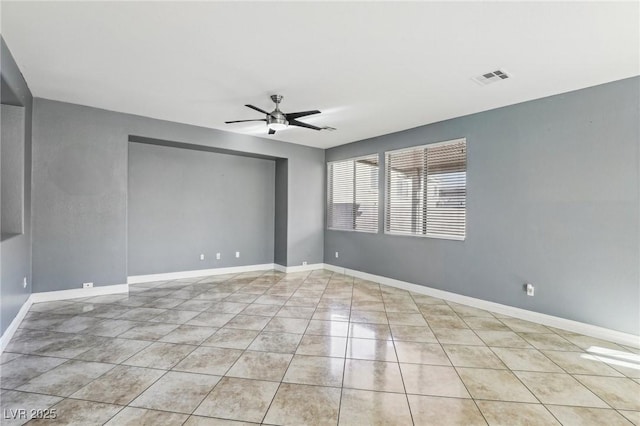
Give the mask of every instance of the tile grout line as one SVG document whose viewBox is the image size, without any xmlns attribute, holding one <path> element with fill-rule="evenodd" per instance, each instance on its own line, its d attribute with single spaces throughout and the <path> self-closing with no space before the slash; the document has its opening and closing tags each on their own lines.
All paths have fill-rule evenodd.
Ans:
<svg viewBox="0 0 640 426">
<path fill-rule="evenodd" d="M 458 369 L 452 361 L 450 356 L 444 349 L 443 345 L 437 335 L 434 332 L 434 335 L 445 355 L 449 361 L 458 378 L 465 388 L 476 408 L 484 420 L 487 425 L 489 424 L 488 420 L 478 404 L 476 399 L 470 391 L 467 385 L 462 378 L 459 373 Z M 477 334 L 467 323 L 451 305 L 447 302 L 447 306 L 453 310 L 454 315 L 464 323 L 474 335 L 482 341 L 482 340 Z"/>
<path fill-rule="evenodd" d="M 154 370 L 164 371 L 164 373 L 160 376 L 146 388 L 141 392 L 136 395 L 133 399 L 120 410 L 114 416 L 118 414 L 124 407 L 128 407 L 131 402 L 141 395 L 169 372 L 174 371 L 172 366 L 169 370 L 159 369 L 155 369 L 147 367 L 135 367 L 138 368 L 142 368 Z M 108 371 L 107 371 L 98 377 L 94 379 L 77 389 L 74 393 L 84 388 L 107 374 L 112 370 L 118 366 L 122 365 L 125 367 L 131 367 L 123 364 L 104 363 L 114 365 L 114 367 Z M 101 403 L 106 403 L 101 401 L 96 401 L 88 399 L 74 398 L 70 395 L 64 398 L 56 404 L 57 404 L 67 399 L 81 400 L 85 401 Z M 135 354 L 128 358 L 123 361 L 124 362 L 137 354 L 153 344 L 158 342 L 159 339 L 157 339 L 144 348 L 143 348 Z M 56 368 L 55 367 L 50 370 L 44 372 L 28 380 L 26 383 Z M 76 358 L 60 358 L 68 360 L 59 365 L 63 365 L 70 361 Z M 89 349 L 77 355 L 77 357 L 93 349 Z M 197 349 L 197 345 L 190 353 Z M 118 405 L 118 404 L 107 403 L 105 404 Z M 82 361 L 85 362 L 94 362 L 92 361 Z M 56 395 L 52 395 L 52 396 L 60 397 Z M 75 333 L 67 333 L 70 334 L 77 334 Z M 186 358 L 187 354 L 182 359 Z M 166 334 L 170 334 L 173 330 L 172 331 Z"/>
<path fill-rule="evenodd" d="M 221 377 L 219 381 L 204 397 L 200 402 L 194 409 L 190 415 L 190 416 L 197 411 L 204 402 L 218 386 L 222 380 L 226 377 L 232 377 L 230 376 L 226 376 L 226 375 L 236 364 L 248 350 L 252 343 L 253 344 L 260 334 L 264 329 L 264 326 L 262 329 L 258 330 L 253 330 L 251 331 L 256 331 L 256 335 L 246 347 L 242 351 L 236 360 L 226 369 L 225 373 L 220 376 Z M 224 324 L 222 328 L 229 322 L 239 315 L 241 315 L 242 311 L 239 313 L 234 315 L 234 317 L 232 318 Z M 234 294 L 240 292 L 241 289 L 244 288 L 250 284 L 249 282 L 247 285 L 240 288 L 235 292 L 231 293 Z M 253 303 L 261 296 L 258 296 L 252 303 Z M 276 284 L 282 280 L 283 279 L 281 279 L 276 282 Z M 266 289 L 264 294 L 263 292 L 262 295 L 266 294 Z M 202 347 L 202 343 L 199 347 L 197 348 Z M 231 420 L 235 420 L 233 419 L 228 419 Z M 247 307 L 251 305 L 250 303 L 249 305 Z M 215 334 L 218 332 L 214 333 Z M 274 396 L 275 398 L 275 393 Z"/>
<path fill-rule="evenodd" d="M 164 310 L 153 317 L 140 321 L 136 320 L 131 320 L 129 321 L 135 322 L 161 324 L 172 324 L 177 326 L 158 339 L 152 340 L 139 339 L 122 337 L 119 336 L 126 333 L 129 330 L 125 330 L 114 336 L 104 336 L 93 334 L 85 329 L 78 332 L 59 331 L 51 329 L 31 329 L 27 327 L 24 327 L 25 330 L 30 330 L 46 332 L 47 334 L 52 333 L 50 334 L 56 333 L 61 335 L 80 336 L 88 336 L 105 339 L 105 343 L 109 339 L 118 339 L 143 342 L 148 342 L 149 344 L 118 363 L 103 362 L 101 363 L 114 365 L 114 367 L 120 365 L 126 366 L 125 362 L 156 343 L 163 343 L 182 346 L 193 346 L 193 349 L 182 357 L 174 366 L 167 370 L 162 369 L 164 372 L 157 380 L 152 383 L 144 390 L 135 397 L 132 401 L 145 392 L 162 378 L 170 371 L 178 371 L 172 369 L 182 360 L 190 355 L 194 351 L 201 347 L 212 347 L 207 345 L 202 345 L 205 341 L 214 335 L 226 325 L 229 321 L 218 328 L 216 327 L 211 327 L 186 324 L 188 321 L 176 324 L 165 322 L 156 322 L 151 320 L 157 317 L 173 311 L 183 312 L 197 312 L 194 318 L 205 312 L 215 312 L 208 310 L 221 303 L 225 303 L 225 300 L 232 295 L 240 293 L 245 294 L 255 294 L 253 293 L 243 293 L 242 290 L 250 286 L 254 281 L 267 274 L 269 272 L 262 272 L 264 274 L 252 277 L 253 281 L 246 282 L 245 281 L 241 287 L 235 285 L 228 290 L 234 290 L 227 296 L 220 299 L 197 299 L 211 304 L 212 305 L 204 310 L 189 310 L 179 309 L 178 307 L 183 304 L 196 299 L 194 298 L 213 290 L 202 289 L 205 287 L 199 287 L 200 291 L 192 292 L 195 296 L 190 299 L 182 299 L 181 303 L 170 308 L 160 308 Z M 211 335 L 204 339 L 203 339 L 196 345 L 185 343 L 160 342 L 160 340 L 183 326 L 189 326 L 216 329 Z M 49 310 L 39 311 L 34 311 L 29 313 L 37 314 L 34 320 L 38 320 L 37 316 L 45 316 L 49 314 L 64 316 L 70 317 L 68 319 L 79 317 L 86 317 L 100 319 L 96 325 L 110 321 L 116 321 L 129 320 L 124 318 L 119 318 L 127 312 L 124 312 L 112 318 L 78 314 L 65 314 L 54 312 L 56 311 L 65 309 L 64 305 L 63 307 L 54 308 Z M 44 357 L 48 357 L 62 359 L 66 360 L 62 364 L 35 376 L 25 382 L 26 383 L 37 378 L 62 365 L 66 364 L 70 361 L 93 362 L 102 362 L 100 361 L 87 361 L 76 358 L 95 348 L 90 347 L 90 348 L 71 358 L 60 356 L 51 356 L 46 354 L 46 351 L 42 353 L 23 352 L 12 352 L 19 355 L 18 360 L 21 356 Z M 607 406 L 609 410 L 612 410 L 626 418 L 627 417 L 621 414 L 619 409 L 612 408 L 606 401 L 604 401 L 599 397 L 588 387 L 583 384 L 576 378 L 576 374 L 572 374 L 552 360 L 551 360 L 536 346 L 532 345 L 534 350 L 541 354 L 552 363 L 558 367 L 562 373 L 556 373 L 559 374 L 565 374 L 571 377 L 583 387 L 593 394 Z M 307 332 L 315 315 L 320 308 L 323 298 L 327 292 L 327 287 L 331 280 L 331 278 L 324 284 L 324 289 L 320 297 L 320 301 L 315 303 L 315 308 L 314 308 L 310 318 L 304 318 L 307 322 L 306 329 L 296 347 L 298 348 L 303 338 L 308 335 Z M 238 315 L 247 315 L 242 313 L 249 306 L 253 304 L 267 306 L 271 306 L 271 304 L 263 304 L 255 301 L 263 295 L 266 295 L 269 290 L 282 281 L 282 277 L 287 275 L 283 274 L 278 281 L 264 281 L 264 284 L 268 283 L 271 285 L 255 299 L 244 307 L 242 311 L 233 313 L 232 319 Z M 351 318 L 353 309 L 355 288 L 356 288 L 354 277 L 352 279 L 349 313 L 349 321 L 340 321 L 347 324 L 347 345 L 353 336 L 351 333 L 351 325 L 356 323 L 351 322 Z M 453 309 L 456 317 L 464 323 L 470 331 L 484 343 L 484 347 L 488 348 L 494 356 L 497 356 L 492 346 L 488 345 L 478 334 L 477 329 L 470 326 L 464 318 L 476 318 L 476 317 L 472 315 L 463 317 L 462 315 Z M 261 330 L 256 330 L 257 335 L 245 349 L 243 349 L 238 359 L 242 356 L 255 341 L 259 335 L 265 332 L 264 329 L 278 314 L 286 305 L 275 305 L 279 306 L 279 310 L 273 315 L 250 315 L 253 316 L 262 316 L 270 318 L 268 323 Z M 199 283 L 209 278 L 205 277 L 200 280 L 186 283 L 173 291 L 167 295 L 167 296 L 174 292 L 178 292 L 189 286 L 201 284 L 207 285 L 207 287 L 216 286 L 232 279 L 228 277 L 226 281 L 206 283 Z M 144 307 L 148 304 L 153 303 L 153 300 L 141 306 L 114 303 L 100 303 L 99 306 L 109 306 L 118 307 L 130 311 L 140 307 Z M 394 292 L 387 293 L 383 292 L 380 284 L 375 282 L 381 295 L 385 316 L 387 316 L 387 302 L 385 302 L 385 296 L 392 300 Z M 565 337 L 551 328 L 549 328 L 547 333 L 535 333 L 538 334 L 548 334 L 557 336 L 569 344 L 574 345 L 574 343 L 565 338 Z M 584 349 L 576 345 L 576 350 L 554 348 L 549 350 L 560 352 L 576 352 L 577 349 L 581 353 L 585 353 Z M 549 411 L 545 404 L 542 404 L 535 394 L 524 384 L 520 378 L 516 375 L 521 384 L 532 394 L 539 404 L 545 406 L 546 411 Z M 305 281 L 309 278 L 311 274 L 308 274 L 302 284 L 297 285 L 296 289 L 287 297 L 287 301 L 294 297 L 293 295 L 303 286 Z M 347 353 L 344 354 L 343 371 L 343 380 L 341 388 L 341 397 L 344 387 L 345 365 L 348 358 Z M 520 332 L 516 332 L 514 329 L 507 325 L 506 327 L 512 332 L 514 333 L 531 345 L 527 338 L 522 336 Z M 396 340 L 393 336 L 390 340 L 394 343 L 394 348 L 398 365 L 400 367 L 400 363 L 398 357 L 396 345 Z M 633 380 L 632 378 L 626 374 L 613 368 L 614 371 L 621 374 L 621 379 Z M 586 374 L 577 374 L 581 375 L 603 377 L 614 377 L 603 374 L 590 373 Z M 513 373 L 519 371 L 529 371 L 527 370 L 513 370 L 507 366 L 506 370 L 494 368 L 495 370 L 506 371 Z M 81 304 L 91 303 L 89 300 L 73 300 L 72 303 Z M 144 295 L 144 292 L 164 287 L 146 287 L 146 290 L 139 293 Z M 107 371 L 99 377 L 80 387 L 81 389 L 108 373 Z M 402 375 L 402 371 L 400 368 L 401 379 L 402 377 L 405 396 L 409 395 L 406 391 L 406 386 L 404 386 L 404 379 Z M 438 337 L 434 334 L 435 339 L 443 350 L 443 344 Z M 419 306 L 413 297 L 412 292 L 407 292 L 416 306 Z M 295 350 L 287 368 L 285 371 L 285 375 L 295 355 Z M 204 401 L 217 385 L 203 398 L 203 399 L 198 406 Z M 67 399 L 79 399 L 77 398 L 64 397 L 59 403 Z M 146 297 L 144 296 L 140 295 L 136 292 L 132 297 Z M 426 328 L 432 331 L 428 321 L 427 319 Z M 150 367 L 137 367 L 140 368 L 148 368 L 154 370 L 161 370 Z M 391 324 L 387 318 L 387 325 L 390 329 Z M 455 371 L 458 373 L 458 377 L 461 379 L 457 370 L 457 367 L 453 366 Z M 492 317 L 501 323 L 501 318 Z M 172 281 L 164 282 L 160 285 L 166 285 Z M 237 361 L 237 359 L 232 366 L 227 369 L 227 373 L 233 366 Z M 273 292 L 272 296 L 281 296 L 278 294 Z M 164 295 L 159 297 L 155 297 L 155 300 L 161 299 Z M 451 304 L 445 303 L 443 304 L 453 308 Z M 341 403 L 339 406 L 338 417 L 340 414 Z M 426 319 L 423 313 L 419 310 L 422 317 Z M 265 350 L 263 351 L 259 350 L 256 352 L 270 352 Z M 516 349 L 508 346 L 504 346 L 505 348 Z M 192 412 L 191 415 L 197 410 L 197 406 Z M 284 375 L 279 384 L 283 383 Z M 238 274 L 233 277 L 238 277 L 243 274 Z M 334 299 L 340 300 L 343 299 L 339 297 Z M 479 369 L 483 369 L 483 367 L 474 367 Z M 11 391 L 22 392 L 15 389 Z M 475 345 L 462 345 L 465 346 L 477 346 Z M 61 323 L 67 321 L 67 319 L 61 321 Z M 373 340 L 381 340 L 374 337 Z M 42 349 L 37 347 L 36 351 Z M 446 356 L 449 357 L 448 353 L 445 352 Z M 327 358 L 336 358 L 334 357 L 328 356 Z M 410 414 L 411 412 L 410 403 L 409 405 Z M 41 347 L 45 349 L 47 345 Z M 472 400 L 477 401 L 472 396 Z M 495 348 L 502 347 L 500 346 L 495 346 Z M 326 310 L 331 308 L 322 308 Z M 477 318 L 481 318 L 483 316 L 478 316 Z M 38 394 L 38 392 L 29 392 L 34 393 Z M 114 416 L 118 414 L 123 408 L 117 413 Z M 234 304 L 238 302 L 230 302 Z M 368 311 L 372 313 L 376 311 Z M 402 311 L 398 311 L 398 313 L 402 313 Z M 389 334 L 392 334 L 391 329 Z M 463 383 L 466 389 L 466 384 Z M 477 400 L 482 400 L 479 397 Z M 556 404 L 548 404 L 551 405 L 558 405 Z M 478 345 L 479 348 L 483 346 Z M 532 370 L 535 372 L 540 372 L 538 371 Z M 226 376 L 222 375 L 221 378 Z M 331 336 L 330 334 L 325 336 Z M 366 312 L 366 307 L 364 311 Z M 500 360 L 502 359 L 498 356 Z M 268 413 L 269 408 L 267 410 Z"/>
<path fill-rule="evenodd" d="M 211 390 L 204 395 L 204 396 L 195 407 L 191 412 L 183 424 L 187 422 L 190 417 L 194 415 L 194 414 L 203 403 L 211 394 L 218 386 L 222 381 L 226 375 L 233 367 L 246 351 L 246 348 L 245 348 L 234 362 L 226 369 L 225 373 L 219 376 L 220 378 L 218 382 L 213 386 Z M 205 339 L 194 349 L 194 351 L 201 347 L 202 347 L 202 343 L 203 343 L 210 337 L 217 333 L 222 327 L 220 327 L 217 331 L 212 334 L 212 335 Z M 172 367 L 172 372 L 173 370 L 173 368 L 179 364 L 182 360 L 186 359 L 188 355 L 187 355 L 180 361 L 177 363 Z M 253 341 L 255 341 L 261 330 L 260 330 L 256 336 L 249 345 L 250 346 Z M 233 294 L 237 293 L 240 290 L 245 287 L 242 287 L 236 291 L 231 293 Z M 236 314 L 234 314 L 234 316 L 232 319 L 239 315 L 240 313 Z M 231 319 L 230 320 L 226 322 L 228 323 Z M 196 373 L 199 374 L 203 374 L 201 373 Z M 222 326 L 226 325 L 226 323 Z M 222 348 L 220 349 L 224 349 L 226 348 Z M 193 351 L 190 353 L 191 354 Z"/>
<path fill-rule="evenodd" d="M 469 395 L 474 405 L 484 420 L 487 425 L 489 424 L 488 420 L 487 420 L 485 415 L 480 408 L 476 400 L 471 392 L 469 388 L 462 378 L 457 368 L 451 359 L 449 355 L 444 349 L 437 336 L 436 335 L 436 339 L 441 349 L 449 361 L 459 380 L 465 388 L 466 391 Z M 455 315 L 466 324 L 460 317 L 457 312 L 454 311 Z M 473 330 L 472 332 L 477 336 Z"/>
<path fill-rule="evenodd" d="M 260 424 L 264 423 L 274 401 L 283 383 L 284 378 L 295 356 L 295 353 L 300 345 L 304 336 L 304 332 L 302 336 L 296 347 L 296 349 L 293 354 L 285 370 L 276 390 L 268 406 L 263 415 Z M 295 291 L 292 294 L 287 300 L 290 300 L 293 296 L 304 283 L 311 273 L 308 273 L 305 277 L 301 284 L 297 286 Z M 305 331 L 308 329 L 311 319 L 309 319 Z M 317 304 L 314 310 L 314 315 L 317 308 Z M 285 303 L 283 307 L 287 304 Z"/>
<path fill-rule="evenodd" d="M 493 350 L 491 346 L 487 345 L 485 346 L 505 365 L 506 369 L 506 371 L 509 371 L 513 376 L 517 378 L 520 383 L 525 387 L 538 402 L 541 405 L 555 418 L 557 417 L 547 409 L 545 405 L 541 402 L 536 394 L 524 383 L 521 378 L 514 373 L 517 371 L 528 371 L 526 370 L 514 370 L 507 366 L 497 354 Z M 533 347 L 533 350 L 535 350 L 559 368 L 566 374 L 567 374 L 571 377 L 573 377 L 574 376 L 570 374 L 561 367 L 547 357 L 536 347 L 532 345 L 531 344 L 527 339 L 523 337 L 518 333 L 514 331 L 516 334 L 522 338 L 529 344 Z M 469 325 L 459 313 L 454 309 L 454 311 L 461 321 L 462 320 L 468 327 Z M 455 366 L 452 361 L 452 365 L 454 366 L 456 372 L 461 380 L 465 386 L 466 388 L 466 385 L 460 376 L 458 371 L 458 367 Z M 474 329 L 470 327 L 469 328 L 474 334 L 475 335 L 482 340 L 477 334 L 475 329 Z M 484 418 L 484 414 L 476 402 L 476 405 L 483 416 Z M 496 319 L 501 323 L 503 322 L 498 318 L 493 317 Z M 552 333 L 549 334 L 554 334 L 558 334 L 552 331 L 554 330 L 550 330 Z M 472 398 L 475 403 L 475 399 L 472 395 Z M 451 303 L 447 303 L 450 307 L 451 307 Z M 581 384 L 580 385 L 584 386 L 579 381 L 577 382 Z M 440 340 L 436 335 L 436 339 Z M 534 372 L 540 372 L 538 371 L 531 371 Z M 601 401 L 602 399 L 598 397 Z M 603 402 L 606 404 L 605 400 Z M 567 340 L 565 339 L 563 338 L 563 340 Z M 487 421 L 486 419 L 485 417 L 485 421 Z M 469 394 L 471 395 L 470 391 Z M 596 396 L 598 395 L 593 394 Z M 543 334 L 545 333 L 540 333 Z M 508 348 L 511 349 L 513 348 Z"/>
<path fill-rule="evenodd" d="M 505 365 L 511 373 L 531 394 L 546 411 L 555 419 L 561 424 L 560 420 L 545 406 L 539 398 L 522 380 L 514 371 L 523 371 L 521 370 L 513 370 L 508 366 L 501 360 Z M 490 346 L 487 346 L 492 353 L 497 357 L 501 359 Z M 549 359 L 549 361 L 551 362 L 563 371 L 565 370 Z M 538 349 L 534 349 L 543 355 Z M 548 359 L 548 358 L 546 356 L 544 357 Z"/>
<path fill-rule="evenodd" d="M 349 344 L 349 339 L 346 343 L 345 350 L 345 356 L 343 360 L 342 377 L 340 389 L 340 394 L 337 417 L 337 424 L 340 425 L 340 417 L 342 413 L 342 403 L 344 392 L 346 370 L 347 356 L 346 350 Z M 349 319 L 347 325 L 347 339 L 348 339 L 351 334 L 351 314 L 353 307 L 353 297 L 355 289 L 355 278 L 351 277 L 351 293 L 349 307 Z"/>
<path fill-rule="evenodd" d="M 411 407 L 411 404 L 409 400 L 409 395 L 407 390 L 401 365 L 395 340 L 392 339 L 392 343 L 394 348 L 394 351 L 396 358 L 403 386 L 405 398 L 409 412 L 410 418 L 414 426 L 416 421 L 414 420 L 413 411 Z M 393 332 L 391 328 L 391 324 L 388 325 L 393 339 Z M 409 294 L 414 303 L 416 302 L 410 294 Z M 386 312 L 386 304 L 384 304 L 385 310 Z"/>
</svg>

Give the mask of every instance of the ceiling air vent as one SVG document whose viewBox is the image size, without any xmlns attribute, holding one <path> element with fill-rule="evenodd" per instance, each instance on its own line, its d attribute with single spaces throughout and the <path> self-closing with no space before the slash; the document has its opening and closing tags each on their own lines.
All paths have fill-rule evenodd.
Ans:
<svg viewBox="0 0 640 426">
<path fill-rule="evenodd" d="M 475 82 L 483 86 L 495 83 L 499 81 L 508 79 L 511 76 L 504 70 L 497 70 L 492 72 L 491 72 L 478 76 L 472 78 Z"/>
</svg>

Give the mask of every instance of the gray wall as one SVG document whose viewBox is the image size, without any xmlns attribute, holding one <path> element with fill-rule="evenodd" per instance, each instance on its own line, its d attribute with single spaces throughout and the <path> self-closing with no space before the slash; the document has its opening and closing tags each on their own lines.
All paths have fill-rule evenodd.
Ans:
<svg viewBox="0 0 640 426">
<path fill-rule="evenodd" d="M 277 159 L 275 173 L 275 220 L 274 263 L 284 266 L 287 266 L 287 226 L 288 218 L 287 214 L 288 206 L 288 160 L 284 159 Z"/>
<path fill-rule="evenodd" d="M 24 145 L 23 190 L 24 206 L 23 233 L 4 240 L 0 244 L 0 332 L 4 333 L 31 292 L 31 192 L 32 125 L 32 109 L 33 99 L 31 93 L 4 40 L 0 36 L 0 61 L 1 65 L 0 74 L 2 81 L 2 103 L 24 106 Z M 27 288 L 23 288 L 23 277 L 27 277 Z"/>
<path fill-rule="evenodd" d="M 33 210 L 33 260 L 34 292 L 80 288 L 82 283 L 92 281 L 96 286 L 125 283 L 127 275 L 127 160 L 129 135 L 165 140 L 288 159 L 287 265 L 300 265 L 304 260 L 310 263 L 323 262 L 323 201 L 324 150 L 260 138 L 97 109 L 84 106 L 36 98 L 34 103 Z"/>
<path fill-rule="evenodd" d="M 640 281 L 639 132 L 640 78 L 633 78 L 446 121 L 333 148 L 326 151 L 326 162 L 365 154 L 466 137 L 468 150 L 467 238 L 464 242 L 389 235 L 382 233 L 382 208 L 380 214 L 380 234 L 325 231 L 325 262 L 469 296 L 636 334 L 640 333 Z M 536 295 L 528 298 L 521 288 L 526 281 L 536 285 Z M 384 200 L 383 170 L 380 175 L 380 199 Z"/>
<path fill-rule="evenodd" d="M 234 266 L 273 263 L 274 255 L 274 231 L 275 161 L 131 142 L 129 146 L 128 199 L 128 275 L 141 275 Z M 216 261 L 216 253 L 221 253 L 221 259 Z M 240 258 L 235 257 L 235 251 L 240 251 Z M 206 259 L 200 260 L 200 254 L 204 254 Z"/>
<path fill-rule="evenodd" d="M 18 234 L 22 234 L 24 230 L 24 195 L 25 191 L 24 180 L 24 168 L 25 164 L 24 151 L 25 107 L 1 104 L 1 133 L 0 137 L 1 163 L 1 218 L 2 240 Z"/>
</svg>

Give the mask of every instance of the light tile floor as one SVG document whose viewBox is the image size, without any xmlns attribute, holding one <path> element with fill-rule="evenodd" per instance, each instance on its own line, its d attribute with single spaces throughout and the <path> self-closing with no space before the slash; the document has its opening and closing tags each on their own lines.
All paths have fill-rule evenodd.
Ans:
<svg viewBox="0 0 640 426">
<path fill-rule="evenodd" d="M 14 419 L 18 409 L 30 410 L 55 410 L 56 421 L 41 419 L 44 424 L 173 425 L 307 424 L 348 425 L 554 425 L 640 425 L 640 350 L 604 341 L 325 271 L 289 274 L 271 271 L 131 285 L 129 295 L 116 295 L 34 304 L 2 356 L 0 365 L 2 425 L 25 424 L 25 419 Z"/>
</svg>

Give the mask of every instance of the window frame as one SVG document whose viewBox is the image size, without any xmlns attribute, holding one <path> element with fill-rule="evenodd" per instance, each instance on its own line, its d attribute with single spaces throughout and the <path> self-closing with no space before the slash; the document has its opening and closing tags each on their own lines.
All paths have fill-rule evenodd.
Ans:
<svg viewBox="0 0 640 426">
<path fill-rule="evenodd" d="M 467 179 L 466 179 L 468 168 L 468 154 L 466 137 L 455 139 L 413 146 L 384 152 L 384 206 L 383 229 L 385 235 L 404 237 L 432 238 L 437 239 L 459 241 L 465 241 L 467 236 L 467 203 L 466 203 L 468 192 Z M 387 226 L 388 224 L 387 220 L 388 216 L 389 198 L 388 187 L 389 181 L 388 154 L 393 154 L 412 151 L 415 150 L 433 148 L 462 142 L 465 144 L 465 229 L 464 236 L 433 234 L 426 233 L 414 234 L 404 233 L 389 231 Z M 426 193 L 426 184 L 422 191 Z M 426 196 L 422 202 L 426 204 Z M 426 154 L 424 160 L 426 163 Z"/>
<path fill-rule="evenodd" d="M 358 232 L 372 234 L 380 234 L 380 222 L 379 218 L 380 212 L 380 168 L 381 164 L 379 152 L 373 152 L 373 153 L 326 162 L 326 196 L 325 213 L 326 229 L 331 231 L 354 232 Z M 376 156 L 378 163 L 378 168 L 376 180 L 377 186 L 377 216 L 376 230 L 362 230 L 354 228 L 347 229 L 341 228 L 334 228 L 329 226 L 329 209 L 331 197 L 330 190 L 329 192 L 331 175 L 329 172 L 330 164 L 350 161 L 354 162 L 353 176 L 353 202 L 355 206 L 356 184 L 355 161 Z"/>
</svg>

